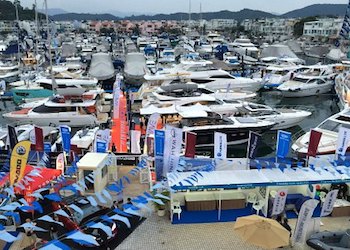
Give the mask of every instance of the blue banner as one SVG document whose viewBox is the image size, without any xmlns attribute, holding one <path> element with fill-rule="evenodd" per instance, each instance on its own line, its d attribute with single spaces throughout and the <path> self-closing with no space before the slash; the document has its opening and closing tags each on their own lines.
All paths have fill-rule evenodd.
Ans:
<svg viewBox="0 0 350 250">
<path fill-rule="evenodd" d="M 162 178 L 163 172 L 163 168 L 164 162 L 163 158 L 164 154 L 165 132 L 164 130 L 155 130 L 155 138 L 154 142 L 155 146 L 155 153 L 154 151 L 155 157 L 155 164 L 156 176 L 157 180 L 160 180 Z"/>
<path fill-rule="evenodd" d="M 290 146 L 291 140 L 291 134 L 292 133 L 280 130 L 279 129 L 277 136 L 277 142 L 276 151 L 277 157 L 281 158 L 285 158 L 288 154 Z"/>
<path fill-rule="evenodd" d="M 256 156 L 258 148 L 258 146 L 260 143 L 261 139 L 261 135 L 257 133 L 250 131 L 248 145 L 247 154 L 247 158 L 252 159 L 254 159 Z"/>
<path fill-rule="evenodd" d="M 51 152 L 51 143 L 47 142 L 44 142 L 44 152 Z"/>
<path fill-rule="evenodd" d="M 107 143 L 104 141 L 96 141 L 96 152 L 99 153 L 105 153 L 107 149 Z"/>
<path fill-rule="evenodd" d="M 71 141 L 70 128 L 70 127 L 65 125 L 61 125 L 63 126 L 60 126 L 60 131 L 62 140 L 62 144 L 63 150 L 64 152 L 68 153 L 70 152 L 71 144 L 70 139 Z"/>
</svg>

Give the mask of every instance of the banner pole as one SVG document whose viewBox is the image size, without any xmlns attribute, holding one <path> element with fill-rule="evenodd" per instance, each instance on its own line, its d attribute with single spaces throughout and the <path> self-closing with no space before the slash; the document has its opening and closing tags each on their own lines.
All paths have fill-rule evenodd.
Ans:
<svg viewBox="0 0 350 250">
<path fill-rule="evenodd" d="M 249 152 L 251 137 L 251 131 L 249 131 L 249 135 L 247 147 L 246 159 L 247 169 L 250 169 L 250 165 Z"/>
</svg>

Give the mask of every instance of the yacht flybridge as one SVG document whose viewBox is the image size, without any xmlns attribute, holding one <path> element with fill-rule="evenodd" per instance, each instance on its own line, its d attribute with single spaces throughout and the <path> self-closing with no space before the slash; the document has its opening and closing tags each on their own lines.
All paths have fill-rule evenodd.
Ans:
<svg viewBox="0 0 350 250">
<path fill-rule="evenodd" d="M 20 110 L 4 114 L 3 117 L 7 119 L 11 122 L 22 124 L 35 124 L 41 126 L 55 125 L 57 126 L 62 124 L 74 127 L 90 125 L 97 125 L 107 123 L 108 119 L 108 113 L 110 110 L 110 106 L 106 105 L 103 96 L 103 90 L 91 90 L 79 96 L 61 96 L 57 95 L 50 98 L 45 103 L 38 102 L 38 105 L 31 108 L 24 108 Z"/>
</svg>

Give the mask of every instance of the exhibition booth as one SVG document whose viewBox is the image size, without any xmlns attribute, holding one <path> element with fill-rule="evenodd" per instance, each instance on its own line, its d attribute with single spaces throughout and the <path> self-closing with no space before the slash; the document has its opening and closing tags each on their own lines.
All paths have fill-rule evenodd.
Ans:
<svg viewBox="0 0 350 250">
<path fill-rule="evenodd" d="M 274 197 L 279 190 L 286 190 L 287 195 L 285 209 L 286 213 L 289 218 L 296 218 L 298 211 L 305 200 L 315 198 L 321 200 L 318 191 L 320 188 L 330 190 L 332 184 L 345 183 L 350 183 L 350 176 L 345 166 L 339 166 L 336 168 L 332 167 L 314 170 L 310 168 L 287 168 L 282 171 L 278 168 L 254 170 L 242 170 L 199 172 L 187 172 L 169 173 L 167 177 L 169 187 L 175 191 L 171 193 L 171 213 L 174 214 L 174 204 L 181 207 L 180 211 L 175 211 L 179 216 L 171 216 L 173 224 L 184 223 L 199 223 L 216 222 L 235 221 L 239 217 L 254 214 L 258 214 L 268 217 L 270 216 Z M 350 213 L 350 203 L 344 199 L 338 199 L 334 207 L 339 206 L 342 210 L 339 214 L 345 214 Z M 320 212 L 320 203 L 314 212 L 314 216 L 319 216 Z"/>
</svg>

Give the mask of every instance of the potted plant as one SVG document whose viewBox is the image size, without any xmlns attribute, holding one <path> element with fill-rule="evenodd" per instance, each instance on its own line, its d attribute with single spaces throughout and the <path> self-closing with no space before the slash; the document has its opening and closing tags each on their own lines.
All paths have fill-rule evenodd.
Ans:
<svg viewBox="0 0 350 250">
<path fill-rule="evenodd" d="M 163 215 L 164 217 L 167 206 L 169 202 L 169 200 L 164 198 L 155 196 L 157 194 L 162 194 L 164 196 L 169 197 L 170 192 L 166 190 L 160 193 L 158 192 L 154 192 L 153 195 L 154 197 L 152 198 L 160 200 L 165 204 L 163 205 L 156 202 L 154 202 L 154 205 L 157 211 L 158 216 L 162 217 Z"/>
</svg>

